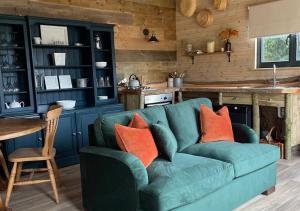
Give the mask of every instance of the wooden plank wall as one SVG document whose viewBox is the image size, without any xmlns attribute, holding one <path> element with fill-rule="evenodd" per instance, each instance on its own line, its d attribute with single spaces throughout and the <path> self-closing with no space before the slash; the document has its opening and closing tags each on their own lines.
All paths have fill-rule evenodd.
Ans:
<svg viewBox="0 0 300 211">
<path fill-rule="evenodd" d="M 199 27 L 195 21 L 195 17 L 189 18 L 183 17 L 177 10 L 176 17 L 177 43 L 177 53 L 178 71 L 187 71 L 187 76 L 186 81 L 206 82 L 227 81 L 262 80 L 267 80 L 272 78 L 272 70 L 259 70 L 255 69 L 255 39 L 248 39 L 248 6 L 266 2 L 271 2 L 276 0 L 228 0 L 229 4 L 226 11 L 216 11 L 213 7 L 213 0 L 198 0 L 198 9 L 207 8 L 212 9 L 214 17 L 214 24 L 206 29 Z M 206 42 L 210 40 L 216 40 L 217 48 L 219 50 L 223 44 L 218 37 L 218 33 L 225 28 L 233 28 L 240 31 L 240 36 L 232 41 L 234 53 L 232 55 L 232 59 L 231 63 L 228 63 L 225 55 L 212 55 L 196 57 L 194 66 L 191 62 L 190 58 L 183 56 L 184 54 L 185 43 L 191 43 L 197 48 L 204 50 L 206 49 Z M 300 75 L 300 68 L 291 68 L 289 69 L 283 69 L 278 71 L 278 75 L 282 78 Z M 179 0 L 177 0 L 178 5 Z"/>
<path fill-rule="evenodd" d="M 103 23 L 111 23 L 116 24 L 115 33 L 117 68 L 118 78 L 128 77 L 132 72 L 140 76 L 144 74 L 146 82 L 157 82 L 164 81 L 168 72 L 176 70 L 176 29 L 175 0 L 103 0 L 0 0 L 0 14 L 24 15 L 81 20 Z M 160 42 L 155 44 L 147 42 L 142 33 L 143 27 L 147 27 L 155 32 Z"/>
</svg>

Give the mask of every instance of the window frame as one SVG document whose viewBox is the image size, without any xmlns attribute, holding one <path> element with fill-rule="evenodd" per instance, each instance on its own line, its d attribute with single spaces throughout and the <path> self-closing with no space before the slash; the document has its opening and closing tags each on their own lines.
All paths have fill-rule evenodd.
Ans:
<svg viewBox="0 0 300 211">
<path fill-rule="evenodd" d="M 290 41 L 289 44 L 289 61 L 283 62 L 262 62 L 261 59 L 261 54 L 262 48 L 261 50 L 262 44 L 262 39 L 265 37 L 260 38 L 257 38 L 257 68 L 272 68 L 274 64 L 278 67 L 300 67 L 300 61 L 297 61 L 297 34 L 289 34 Z"/>
</svg>

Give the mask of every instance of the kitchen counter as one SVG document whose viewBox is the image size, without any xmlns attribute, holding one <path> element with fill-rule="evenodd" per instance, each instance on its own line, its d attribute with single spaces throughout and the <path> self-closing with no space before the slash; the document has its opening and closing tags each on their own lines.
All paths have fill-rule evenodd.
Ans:
<svg viewBox="0 0 300 211">
<path fill-rule="evenodd" d="M 159 87 L 148 89 L 129 89 L 121 87 L 121 88 L 118 89 L 119 94 L 123 94 L 128 93 L 128 94 L 145 95 L 153 95 L 165 93 L 173 93 L 180 90 L 179 88 L 175 88 Z"/>
<path fill-rule="evenodd" d="M 194 85 L 190 85 L 186 84 L 179 90 L 184 91 L 196 91 L 215 92 L 219 92 L 230 93 L 234 92 L 241 93 L 260 93 L 279 94 L 300 94 L 300 87 L 283 87 L 279 86 L 275 88 L 271 87 L 249 86 L 214 86 Z"/>
<path fill-rule="evenodd" d="M 178 92 L 178 100 L 181 101 L 194 98 L 203 97 L 211 99 L 213 103 L 221 105 L 226 104 L 251 105 L 253 113 L 253 128 L 259 136 L 260 134 L 260 106 L 266 106 L 280 108 L 284 108 L 285 114 L 284 118 L 285 130 L 285 158 L 290 159 L 292 158 L 292 147 L 300 144 L 300 87 L 293 86 L 291 87 L 282 85 L 275 88 L 265 85 L 252 85 L 216 84 L 201 85 L 193 84 L 185 84 Z"/>
</svg>

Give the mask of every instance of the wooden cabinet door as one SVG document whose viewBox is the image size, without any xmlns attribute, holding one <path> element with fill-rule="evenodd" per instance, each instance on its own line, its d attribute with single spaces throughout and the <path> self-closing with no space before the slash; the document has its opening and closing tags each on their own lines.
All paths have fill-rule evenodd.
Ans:
<svg viewBox="0 0 300 211">
<path fill-rule="evenodd" d="M 78 145 L 76 139 L 77 134 L 76 131 L 75 113 L 69 113 L 67 114 L 62 114 L 60 117 L 56 134 L 55 138 L 54 147 L 56 150 L 56 154 L 55 158 L 59 166 L 64 166 L 71 165 L 79 162 L 78 153 Z"/>
</svg>

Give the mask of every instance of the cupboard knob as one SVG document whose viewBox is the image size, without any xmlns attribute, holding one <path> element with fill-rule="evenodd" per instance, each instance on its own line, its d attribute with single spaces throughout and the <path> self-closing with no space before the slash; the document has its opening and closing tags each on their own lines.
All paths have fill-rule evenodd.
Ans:
<svg viewBox="0 0 300 211">
<path fill-rule="evenodd" d="M 77 136 L 76 135 L 75 131 L 74 133 L 72 133 L 73 136 Z"/>
<path fill-rule="evenodd" d="M 42 140 L 41 136 L 39 139 L 38 137 L 38 141 L 42 141 Z"/>
<path fill-rule="evenodd" d="M 78 135 L 81 135 L 83 133 L 80 131 L 79 130 Z"/>
</svg>

